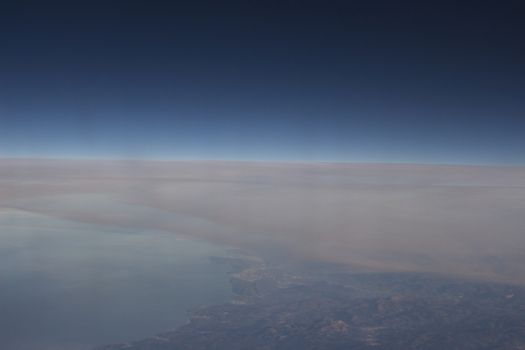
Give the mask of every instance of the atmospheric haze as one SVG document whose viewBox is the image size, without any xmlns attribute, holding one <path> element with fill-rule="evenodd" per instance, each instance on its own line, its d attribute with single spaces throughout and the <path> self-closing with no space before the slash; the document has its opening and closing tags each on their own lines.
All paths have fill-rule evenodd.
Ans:
<svg viewBox="0 0 525 350">
<path fill-rule="evenodd" d="M 262 255 L 310 261 L 347 263 L 359 268 L 383 271 L 418 271 L 453 274 L 474 278 L 519 283 L 525 283 L 525 234 L 525 167 L 392 164 L 272 163 L 211 161 L 167 161 L 55 160 L 5 159 L 0 161 L 0 210 L 36 213 L 58 218 L 125 228 L 159 230 L 197 237 L 254 251 Z"/>
</svg>

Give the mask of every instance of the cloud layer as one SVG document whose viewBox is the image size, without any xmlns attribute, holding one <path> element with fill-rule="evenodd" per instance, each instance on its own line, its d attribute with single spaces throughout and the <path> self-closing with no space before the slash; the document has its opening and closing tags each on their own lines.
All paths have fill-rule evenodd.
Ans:
<svg viewBox="0 0 525 350">
<path fill-rule="evenodd" d="M 319 261 L 341 262 L 382 270 L 411 270 L 460 274 L 474 277 L 525 283 L 525 184 L 525 168 L 517 167 L 446 166 L 374 164 L 314 164 L 207 162 L 17 160 L 0 160 L 0 210 L 20 210 L 97 224 L 161 230 L 203 238 L 253 250 L 261 254 Z"/>
</svg>

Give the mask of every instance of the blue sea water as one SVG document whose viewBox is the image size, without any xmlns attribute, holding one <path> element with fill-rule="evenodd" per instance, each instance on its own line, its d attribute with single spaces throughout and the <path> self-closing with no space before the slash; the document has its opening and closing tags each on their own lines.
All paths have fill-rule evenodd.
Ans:
<svg viewBox="0 0 525 350">
<path fill-rule="evenodd" d="M 172 233 L 99 226 L 62 220 L 41 215 L 12 210 L 0 211 L 0 348 L 4 350 L 85 350 L 99 344 L 121 342 L 143 338 L 187 323 L 187 311 L 200 305 L 227 302 L 232 296 L 226 267 L 212 263 L 208 256 L 226 255 L 226 248 L 201 241 L 185 239 Z"/>
</svg>

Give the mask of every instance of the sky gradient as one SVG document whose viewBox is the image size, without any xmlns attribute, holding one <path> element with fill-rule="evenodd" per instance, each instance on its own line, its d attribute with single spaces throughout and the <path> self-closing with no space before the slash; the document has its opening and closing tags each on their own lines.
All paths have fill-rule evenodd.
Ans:
<svg viewBox="0 0 525 350">
<path fill-rule="evenodd" d="M 518 1 L 487 2 L 479 1 L 452 5 L 412 2 L 370 1 L 278 1 L 213 2 L 95 1 L 4 2 L 0 7 L 0 157 L 55 157 L 280 160 L 309 161 L 525 164 L 525 52 L 523 14 Z"/>
</svg>

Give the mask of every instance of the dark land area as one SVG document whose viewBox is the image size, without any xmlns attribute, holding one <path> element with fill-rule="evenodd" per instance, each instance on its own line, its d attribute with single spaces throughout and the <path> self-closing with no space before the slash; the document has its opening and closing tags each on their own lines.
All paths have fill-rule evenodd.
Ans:
<svg viewBox="0 0 525 350">
<path fill-rule="evenodd" d="M 356 272 L 342 265 L 322 264 L 298 267 L 271 266 L 258 258 L 244 256 L 240 257 L 211 257 L 214 262 L 232 265 L 231 284 L 237 297 L 229 304 L 206 306 L 192 311 L 187 324 L 175 330 L 135 342 L 102 346 L 96 350 L 129 350 L 230 349 L 277 349 L 281 350 L 308 349 L 525 349 L 525 288 L 515 285 L 475 281 L 429 274 L 399 273 Z"/>
</svg>

